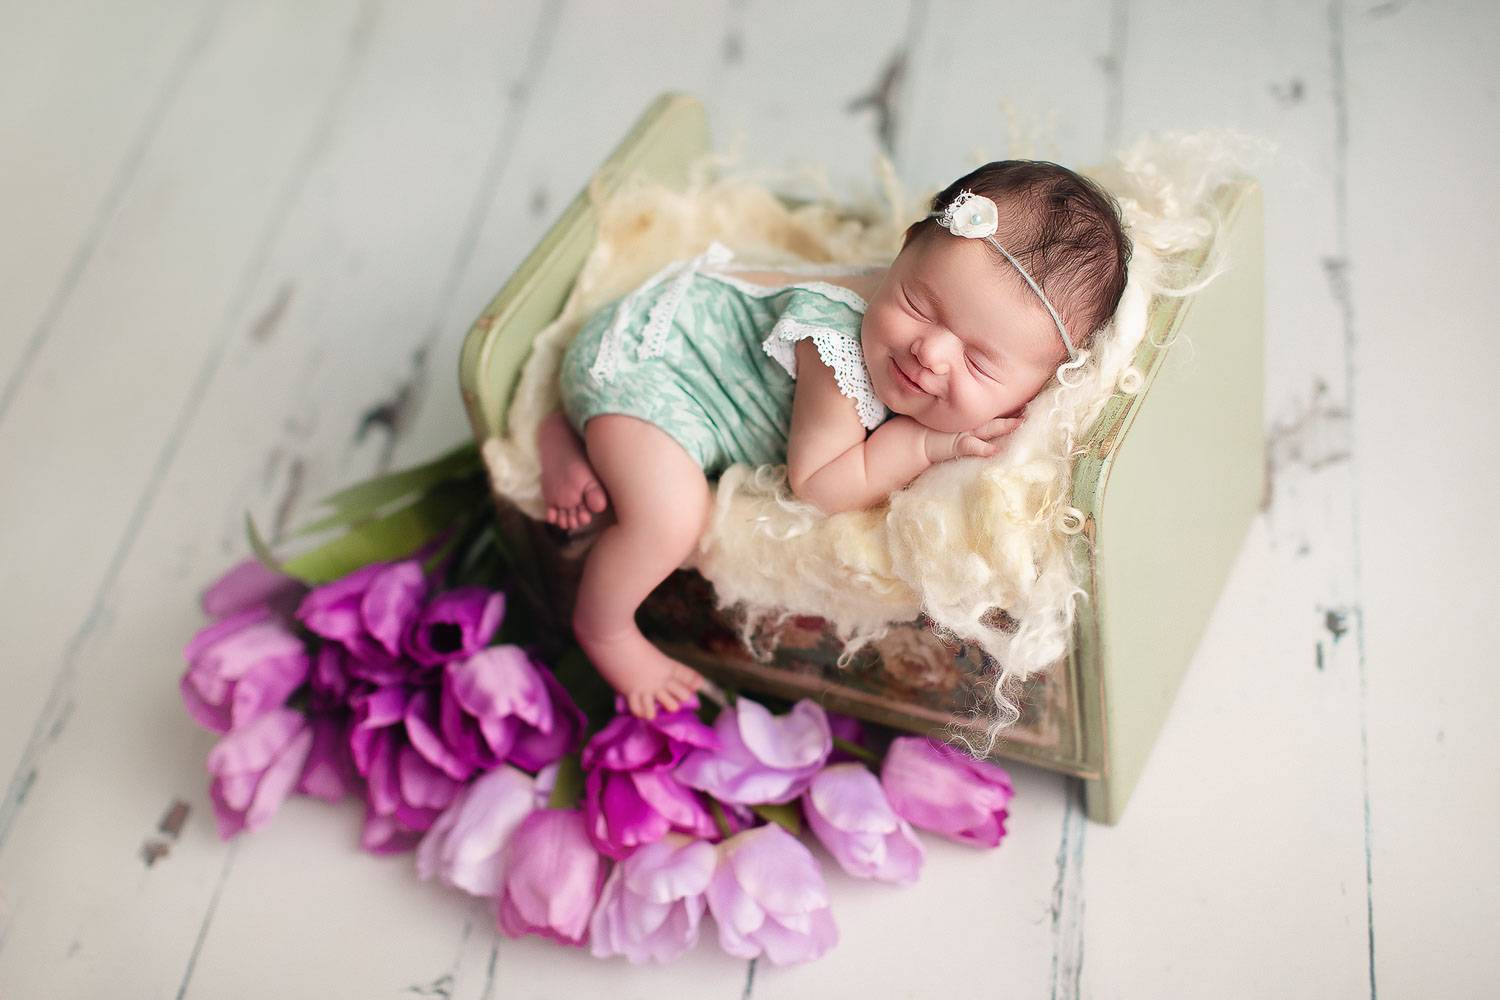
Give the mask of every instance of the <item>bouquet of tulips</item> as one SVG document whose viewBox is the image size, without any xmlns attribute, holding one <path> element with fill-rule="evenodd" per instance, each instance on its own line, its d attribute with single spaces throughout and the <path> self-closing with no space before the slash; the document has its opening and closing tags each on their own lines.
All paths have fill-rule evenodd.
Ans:
<svg viewBox="0 0 1500 1000">
<path fill-rule="evenodd" d="M 819 862 L 800 837 L 804 826 L 846 873 L 901 884 L 917 880 L 925 854 L 913 827 L 978 847 L 999 845 L 1013 791 L 1005 770 L 930 739 L 878 731 L 806 700 L 785 707 L 731 693 L 642 720 L 629 713 L 566 637 L 535 637 L 524 615 L 507 608 L 506 589 L 525 586 L 524 571 L 497 534 L 476 453 L 466 446 L 422 467 L 360 484 L 329 499 L 335 513 L 304 530 L 341 530 L 336 539 L 283 564 L 249 527 L 257 557 L 234 567 L 205 591 L 202 606 L 212 621 L 188 642 L 181 693 L 190 716 L 222 737 L 208 754 L 212 802 L 222 838 L 265 825 L 293 791 L 335 802 L 352 793 L 364 803 L 361 846 L 375 852 L 414 851 L 419 875 L 494 901 L 498 927 L 509 936 L 537 934 L 605 956 L 666 963 L 696 945 L 704 912 L 711 914 L 726 953 L 784 964 L 815 959 L 836 943 L 837 932 Z"/>
</svg>

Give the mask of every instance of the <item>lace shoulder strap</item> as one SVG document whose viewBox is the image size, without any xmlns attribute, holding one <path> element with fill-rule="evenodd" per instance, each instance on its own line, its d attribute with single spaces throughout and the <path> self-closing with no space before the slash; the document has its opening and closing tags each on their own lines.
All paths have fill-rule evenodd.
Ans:
<svg viewBox="0 0 1500 1000">
<path fill-rule="evenodd" d="M 889 411 L 876 395 L 871 384 L 858 334 L 860 314 L 855 313 L 852 331 L 847 319 L 827 315 L 827 309 L 814 310 L 825 315 L 807 316 L 804 311 L 792 308 L 787 309 L 762 343 L 762 349 L 795 379 L 797 375 L 795 344 L 802 339 L 811 338 L 822 362 L 832 369 L 841 394 L 853 401 L 861 424 L 868 430 L 873 430 L 885 420 Z"/>
</svg>

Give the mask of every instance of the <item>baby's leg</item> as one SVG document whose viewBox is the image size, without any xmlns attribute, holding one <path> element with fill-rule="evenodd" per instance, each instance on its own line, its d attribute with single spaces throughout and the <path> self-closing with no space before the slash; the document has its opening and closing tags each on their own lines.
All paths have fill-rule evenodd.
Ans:
<svg viewBox="0 0 1500 1000">
<path fill-rule="evenodd" d="M 608 500 L 584 452 L 582 443 L 561 410 L 548 414 L 539 427 L 537 437 L 543 495 L 548 506 L 546 520 L 568 530 L 587 525 L 595 514 L 602 513 L 608 505 Z"/>
<path fill-rule="evenodd" d="M 710 494 L 703 470 L 681 445 L 658 426 L 630 416 L 609 414 L 593 417 L 584 428 L 588 457 L 608 492 L 617 521 L 604 530 L 589 553 L 581 579 L 573 622 L 576 636 L 600 673 L 625 697 L 634 715 L 651 718 L 658 701 L 670 712 L 704 681 L 699 673 L 658 651 L 638 630 L 634 614 L 647 595 L 680 565 L 699 539 L 710 510 Z"/>
</svg>

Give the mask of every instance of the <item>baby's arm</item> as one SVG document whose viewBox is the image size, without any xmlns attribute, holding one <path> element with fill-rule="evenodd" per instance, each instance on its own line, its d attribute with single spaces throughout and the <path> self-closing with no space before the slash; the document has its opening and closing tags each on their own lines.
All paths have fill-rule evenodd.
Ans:
<svg viewBox="0 0 1500 1000">
<path fill-rule="evenodd" d="M 788 447 L 788 477 L 793 493 L 828 514 L 871 507 L 901 488 L 934 463 L 962 455 L 993 455 L 998 446 L 986 436 L 997 437 L 1019 425 L 1019 418 L 994 420 L 973 432 L 951 433 L 933 431 L 903 414 L 889 419 L 867 437 L 851 401 L 840 393 L 834 374 L 822 361 L 811 338 L 797 341 L 797 377 Z"/>
</svg>

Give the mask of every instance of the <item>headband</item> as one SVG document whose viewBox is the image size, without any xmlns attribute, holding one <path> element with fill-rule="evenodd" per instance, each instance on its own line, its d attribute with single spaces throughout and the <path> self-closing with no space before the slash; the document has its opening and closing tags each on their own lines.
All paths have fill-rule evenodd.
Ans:
<svg viewBox="0 0 1500 1000">
<path fill-rule="evenodd" d="M 1000 245 L 992 234 L 998 230 L 998 208 L 993 200 L 966 189 L 961 191 L 942 212 L 930 212 L 928 218 L 937 218 L 940 225 L 955 235 L 967 238 L 981 238 L 998 251 L 1013 265 L 1038 297 L 1049 313 L 1067 349 L 1071 361 L 1076 362 L 1078 357 L 1060 316 L 1037 283 L 1014 257 Z"/>
</svg>

